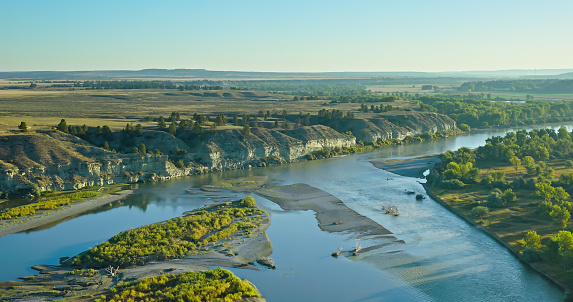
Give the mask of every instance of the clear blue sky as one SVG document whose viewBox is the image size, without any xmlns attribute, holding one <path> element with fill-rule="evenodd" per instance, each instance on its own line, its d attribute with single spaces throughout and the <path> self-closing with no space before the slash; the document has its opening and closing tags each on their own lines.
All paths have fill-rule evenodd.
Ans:
<svg viewBox="0 0 573 302">
<path fill-rule="evenodd" d="M 543 1 L 515 0 L 450 1 L 408 0 L 305 1 L 237 0 L 183 1 L 133 0 L 52 0 L 0 0 L 0 71 L 133 69 L 156 68 L 202 68 L 212 70 L 270 71 L 429 71 L 573 68 L 573 0 L 547 0 Z"/>
</svg>

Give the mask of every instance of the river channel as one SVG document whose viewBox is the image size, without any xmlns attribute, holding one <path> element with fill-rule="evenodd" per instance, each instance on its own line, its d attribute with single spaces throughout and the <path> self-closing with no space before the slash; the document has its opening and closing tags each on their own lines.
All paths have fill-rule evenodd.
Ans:
<svg viewBox="0 0 573 302">
<path fill-rule="evenodd" d="M 319 230 L 313 211 L 284 211 L 277 205 L 262 197 L 254 195 L 258 205 L 270 214 L 272 223 L 267 232 L 274 248 L 272 256 L 277 266 L 276 270 L 254 270 L 230 269 L 240 277 L 248 279 L 256 285 L 268 301 L 563 301 L 566 297 L 559 288 L 520 262 L 503 247 L 482 232 L 475 229 L 429 198 L 417 202 L 413 196 L 404 193 L 406 189 L 424 193 L 419 179 L 400 176 L 374 167 L 370 162 L 374 160 L 403 159 L 444 152 L 464 146 L 474 148 L 485 143 L 485 139 L 493 135 L 502 135 L 509 130 L 487 130 L 442 140 L 390 147 L 356 155 L 247 170 L 239 170 L 193 176 L 166 182 L 140 185 L 135 194 L 116 204 L 41 229 L 0 237 L 0 281 L 11 280 L 36 273 L 30 267 L 36 264 L 57 264 L 59 257 L 72 256 L 93 246 L 124 230 L 171 218 L 215 201 L 185 193 L 186 189 L 197 188 L 220 179 L 248 176 L 267 176 L 273 185 L 305 183 L 330 193 L 361 214 L 377 222 L 392 232 L 394 237 L 404 243 L 394 243 L 357 257 L 344 257 L 334 258 L 329 255 L 339 247 L 349 249 L 358 244 L 369 246 L 391 242 L 386 238 L 365 238 L 349 233 L 327 233 Z M 382 205 L 396 205 L 402 214 L 398 217 L 381 214 Z M 224 192 L 230 196 L 243 197 L 246 193 Z M 573 127 L 566 125 L 570 132 Z"/>
</svg>

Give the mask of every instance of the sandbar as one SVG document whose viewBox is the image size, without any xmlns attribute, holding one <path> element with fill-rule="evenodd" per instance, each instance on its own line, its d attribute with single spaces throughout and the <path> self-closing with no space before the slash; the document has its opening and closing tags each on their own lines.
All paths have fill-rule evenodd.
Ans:
<svg viewBox="0 0 573 302">
<path fill-rule="evenodd" d="M 383 169 L 390 172 L 403 176 L 409 177 L 420 178 L 424 177 L 423 173 L 427 170 L 432 168 L 436 163 L 440 162 L 438 155 L 428 155 L 426 156 L 408 159 L 395 159 L 383 161 L 370 161 L 376 168 Z"/>
</svg>

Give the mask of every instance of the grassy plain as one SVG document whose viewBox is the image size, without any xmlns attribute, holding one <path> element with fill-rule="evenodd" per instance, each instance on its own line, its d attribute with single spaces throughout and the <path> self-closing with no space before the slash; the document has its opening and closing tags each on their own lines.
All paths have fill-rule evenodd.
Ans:
<svg viewBox="0 0 573 302">
<path fill-rule="evenodd" d="M 351 103 L 331 104 L 326 99 L 292 101 L 294 96 L 253 91 L 221 90 L 205 90 L 181 91 L 168 89 L 130 90 L 69 90 L 54 88 L 16 89 L 3 89 L 0 82 L 0 132 L 8 132 L 15 131 L 20 122 L 25 121 L 31 130 L 47 129 L 58 124 L 63 117 L 69 125 L 108 126 L 113 129 L 125 128 L 126 123 L 142 124 L 143 127 L 157 127 L 156 122 L 146 120 L 146 118 L 169 117 L 172 112 L 180 112 L 183 118 L 190 118 L 195 113 L 215 116 L 220 113 L 231 117 L 236 112 L 240 118 L 243 114 L 255 116 L 260 110 L 281 116 L 284 109 L 289 114 L 310 113 L 314 116 L 320 109 L 348 111 L 353 111 L 359 117 L 367 117 L 374 114 L 364 114 L 358 112 L 360 105 Z M 413 107 L 410 102 L 400 100 L 390 104 L 395 107 L 408 108 Z"/>
</svg>

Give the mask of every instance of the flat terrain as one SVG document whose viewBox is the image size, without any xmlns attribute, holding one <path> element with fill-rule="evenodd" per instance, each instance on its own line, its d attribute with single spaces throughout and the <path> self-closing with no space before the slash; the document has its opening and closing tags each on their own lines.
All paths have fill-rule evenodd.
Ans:
<svg viewBox="0 0 573 302">
<path fill-rule="evenodd" d="M 152 120 L 162 116 L 167 119 L 173 112 L 180 112 L 182 118 L 190 119 L 194 113 L 215 116 L 223 113 L 229 119 L 235 112 L 240 119 L 243 114 L 254 116 L 262 110 L 265 114 L 268 111 L 276 117 L 281 117 L 284 109 L 290 115 L 307 114 L 316 115 L 320 109 L 330 110 L 335 109 L 345 112 L 352 111 L 358 117 L 371 117 L 376 114 L 357 112 L 361 105 L 352 103 L 332 104 L 327 99 L 293 101 L 293 95 L 277 94 L 255 91 L 231 90 L 198 90 L 182 91 L 171 89 L 149 89 L 69 90 L 42 87 L 40 83 L 37 89 L 1 89 L 9 84 L 0 82 L 0 132 L 16 131 L 19 124 L 24 121 L 31 130 L 47 129 L 58 124 L 64 118 L 68 125 L 108 126 L 113 129 L 123 129 L 127 123 L 140 124 L 144 127 L 156 127 L 157 123 Z M 381 104 L 402 108 L 413 108 L 417 106 L 408 101 L 399 100 L 394 102 Z"/>
</svg>

